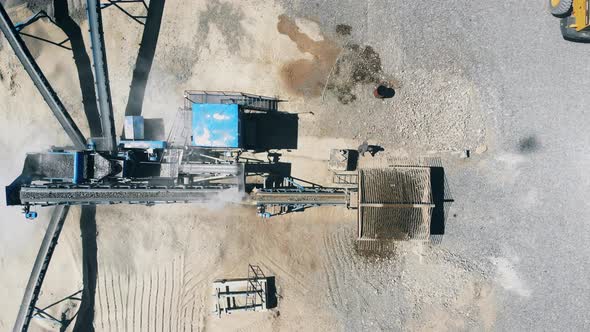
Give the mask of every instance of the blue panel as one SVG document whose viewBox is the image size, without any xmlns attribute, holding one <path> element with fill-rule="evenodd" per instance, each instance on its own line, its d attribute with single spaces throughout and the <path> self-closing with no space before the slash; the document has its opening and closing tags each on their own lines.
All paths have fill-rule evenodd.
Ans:
<svg viewBox="0 0 590 332">
<path fill-rule="evenodd" d="M 75 152 L 74 159 L 74 174 L 72 182 L 75 184 L 81 183 L 79 182 L 83 179 L 84 170 L 84 166 L 83 157 L 84 157 L 83 153 L 78 151 L 79 152 Z"/>
<path fill-rule="evenodd" d="M 209 147 L 239 148 L 239 112 L 237 104 L 192 104 L 192 143 L 194 146 Z"/>
<path fill-rule="evenodd" d="M 118 145 L 124 147 L 122 148 L 133 149 L 165 149 L 167 146 L 167 142 L 163 141 L 153 140 L 120 140 Z"/>
</svg>

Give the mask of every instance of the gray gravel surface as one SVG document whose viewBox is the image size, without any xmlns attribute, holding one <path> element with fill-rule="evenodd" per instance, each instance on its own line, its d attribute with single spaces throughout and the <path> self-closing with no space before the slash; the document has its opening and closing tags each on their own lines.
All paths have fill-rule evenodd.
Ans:
<svg viewBox="0 0 590 332">
<path fill-rule="evenodd" d="M 569 43 L 561 39 L 558 20 L 549 15 L 546 1 L 435 1 L 283 1 L 290 15 L 317 19 L 323 27 L 334 29 L 338 23 L 352 26 L 352 39 L 359 43 L 371 45 L 380 55 L 384 72 L 401 79 L 403 86 L 392 103 L 412 104 L 405 99 L 419 98 L 418 112 L 432 111 L 445 112 L 451 107 L 450 120 L 463 121 L 474 130 L 484 134 L 448 134 L 444 126 L 425 123 L 426 130 L 418 129 L 417 139 L 401 135 L 389 137 L 385 134 L 408 124 L 394 124 L 377 114 L 369 128 L 351 122 L 362 135 L 373 133 L 374 140 L 396 138 L 398 143 L 407 147 L 458 150 L 477 146 L 485 141 L 487 147 L 478 148 L 479 154 L 463 160 L 450 155 L 443 159 L 455 201 L 441 247 L 479 265 L 492 266 L 488 273 L 494 281 L 497 313 L 494 329 L 516 331 L 531 330 L 587 330 L 590 326 L 590 287 L 587 281 L 590 270 L 588 239 L 590 215 L 587 202 L 590 180 L 586 170 L 590 164 L 588 127 L 590 122 L 587 110 L 590 98 L 584 87 L 590 84 L 589 45 Z M 462 88 L 456 83 L 467 84 L 476 92 L 467 104 L 461 104 L 453 90 Z M 447 76 L 448 84 L 435 89 L 429 84 Z M 333 134 L 337 130 L 321 120 L 317 127 Z M 427 120 L 436 114 L 423 114 Z M 474 122 L 468 122 L 474 117 L 482 117 Z M 414 95 L 421 89 L 423 96 Z"/>
</svg>

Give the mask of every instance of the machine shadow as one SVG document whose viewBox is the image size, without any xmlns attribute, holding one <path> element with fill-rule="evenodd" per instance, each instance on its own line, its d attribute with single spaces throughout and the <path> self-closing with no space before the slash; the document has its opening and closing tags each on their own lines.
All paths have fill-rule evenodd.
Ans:
<svg viewBox="0 0 590 332">
<path fill-rule="evenodd" d="M 83 277 L 83 284 L 82 299 L 73 331 L 94 331 L 93 320 L 94 322 L 94 308 L 97 283 L 98 266 L 97 257 L 97 242 L 96 237 L 97 233 L 96 216 L 96 206 L 93 205 L 81 206 L 80 228 L 82 239 L 82 255 Z"/>
<path fill-rule="evenodd" d="M 144 119 L 144 139 L 149 140 L 166 140 L 166 136 L 164 120 L 161 118 L 154 118 L 150 119 Z"/>
<path fill-rule="evenodd" d="M 291 171 L 291 164 L 283 162 L 268 163 L 264 162 L 247 162 L 244 167 L 245 176 L 251 176 L 264 175 L 264 186 L 268 188 L 278 187 L 282 187 L 285 181 L 285 178 L 290 177 Z M 251 191 L 259 184 L 253 183 L 249 183 L 247 182 L 245 186 L 246 193 Z"/>
<path fill-rule="evenodd" d="M 91 137 L 98 137 L 102 135 L 100 116 L 98 109 L 92 67 L 90 58 L 86 50 L 80 27 L 70 16 L 69 11 L 68 0 L 54 0 L 54 10 L 55 22 L 63 31 L 70 40 L 73 56 L 78 75 L 80 86 L 84 110 L 88 123 Z"/>
<path fill-rule="evenodd" d="M 435 206 L 432 212 L 430 231 L 431 242 L 436 243 L 440 243 L 445 233 L 446 220 L 450 206 L 453 201 L 445 176 L 445 172 L 443 167 L 431 167 L 431 187 L 433 202 Z"/>
<path fill-rule="evenodd" d="M 297 149 L 298 143 L 298 115 L 294 114 L 279 112 L 267 112 L 263 113 L 246 113 L 244 116 L 244 122 L 246 136 L 244 140 L 245 149 L 250 149 L 256 152 L 262 152 L 274 149 Z"/>
<path fill-rule="evenodd" d="M 85 47 L 80 26 L 70 17 L 68 0 L 54 0 L 54 10 L 55 22 L 64 32 L 70 40 L 74 61 L 77 70 L 84 110 L 89 127 L 91 137 L 98 137 L 102 135 L 100 116 L 98 109 L 91 61 Z M 82 299 L 73 331 L 93 331 L 94 311 L 97 275 L 98 271 L 97 254 L 97 245 L 96 206 L 83 206 L 81 212 L 80 225 L 83 255 L 82 254 L 83 268 L 83 284 Z"/>
<path fill-rule="evenodd" d="M 278 304 L 278 299 L 276 285 L 275 278 L 276 277 L 272 276 L 266 278 L 266 283 L 267 287 L 266 294 L 267 298 L 266 299 L 266 305 L 267 309 L 277 308 Z"/>
<path fill-rule="evenodd" d="M 165 1 L 163 0 L 154 0 L 150 1 L 140 46 L 132 78 L 128 101 L 125 112 L 127 116 L 135 115 L 136 116 L 141 115 L 145 92 L 155 53 L 159 36 Z"/>
</svg>

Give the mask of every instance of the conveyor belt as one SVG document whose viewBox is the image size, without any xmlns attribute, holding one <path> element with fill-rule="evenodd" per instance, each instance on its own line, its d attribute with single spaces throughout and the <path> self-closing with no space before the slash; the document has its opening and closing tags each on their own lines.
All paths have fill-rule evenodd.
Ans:
<svg viewBox="0 0 590 332">
<path fill-rule="evenodd" d="M 96 148 L 105 151 L 114 151 L 116 148 L 116 137 L 111 97 L 109 83 L 106 53 L 103 34 L 101 10 L 99 0 L 87 0 L 87 8 L 90 36 L 93 59 L 93 64 L 95 72 L 95 79 L 99 112 L 100 114 L 103 138 L 101 145 Z"/>
<path fill-rule="evenodd" d="M 26 71 L 46 102 L 56 118 L 66 133 L 72 141 L 75 147 L 79 149 L 85 149 L 86 144 L 86 140 L 70 116 L 62 103 L 37 64 L 23 41 L 20 37 L 13 24 L 1 3 L 0 4 L 0 28 Z"/>
<path fill-rule="evenodd" d="M 193 188 L 170 188 L 166 189 L 154 188 L 59 188 L 37 187 L 21 187 L 20 197 L 22 204 L 35 205 L 59 205 L 104 204 L 135 203 L 142 204 L 161 203 L 184 202 L 205 202 L 218 198 L 218 194 L 225 190 L 237 190 L 237 187 Z"/>
<path fill-rule="evenodd" d="M 257 204 L 302 204 L 325 205 L 346 205 L 348 195 L 344 192 L 256 192 L 254 198 Z"/>
<path fill-rule="evenodd" d="M 240 172 L 240 168 L 238 164 L 216 164 L 194 163 L 185 163 L 180 165 L 180 172 L 186 174 L 215 174 L 232 175 L 236 175 Z"/>
<path fill-rule="evenodd" d="M 58 206 L 54 210 L 38 253 L 23 296 L 22 302 L 13 328 L 13 332 L 27 331 L 29 326 L 30 321 L 34 313 L 35 305 L 39 295 L 43 281 L 55 247 L 58 241 L 59 235 L 63 226 L 69 207 L 65 206 Z"/>
</svg>

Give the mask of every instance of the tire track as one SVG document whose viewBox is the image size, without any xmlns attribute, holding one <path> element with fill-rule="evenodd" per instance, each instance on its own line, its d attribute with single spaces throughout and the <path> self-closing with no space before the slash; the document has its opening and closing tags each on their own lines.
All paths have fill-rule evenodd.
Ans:
<svg viewBox="0 0 590 332">
<path fill-rule="evenodd" d="M 336 232 L 328 234 L 324 237 L 324 245 L 326 254 L 324 261 L 324 270 L 326 275 L 326 279 L 328 283 L 328 296 L 333 305 L 337 308 L 346 308 L 345 300 L 342 294 L 343 289 L 347 289 L 349 284 L 352 285 L 363 281 L 357 276 L 362 274 L 355 265 L 353 261 L 353 253 L 350 247 L 349 243 L 347 243 L 348 237 L 340 228 Z"/>
<path fill-rule="evenodd" d="M 153 322 L 154 332 L 157 331 L 161 331 L 157 329 L 158 325 L 158 307 L 159 303 L 161 303 L 158 298 L 161 294 L 160 293 L 160 269 L 156 270 L 156 278 L 155 282 L 156 286 L 156 291 L 154 299 L 155 300 L 154 307 Z"/>
<path fill-rule="evenodd" d="M 182 331 L 193 330 L 194 313 L 197 289 L 203 282 L 205 278 L 201 278 L 202 273 L 193 274 L 190 267 L 185 269 L 183 264 L 182 282 L 179 288 L 179 300 L 180 302 L 179 311 L 183 312 L 182 323 Z M 187 322 L 189 326 L 187 327 Z"/>
<path fill-rule="evenodd" d="M 112 301 L 114 308 L 113 312 L 115 325 L 115 331 L 119 331 L 118 314 L 117 301 L 116 294 L 115 281 L 112 275 L 112 270 L 109 270 L 109 275 L 111 287 L 112 295 Z"/>
<path fill-rule="evenodd" d="M 135 326 L 137 301 L 137 290 L 138 288 L 137 275 L 138 274 L 134 273 L 134 284 L 135 286 L 133 287 L 134 291 L 132 306 L 133 307 L 132 318 L 132 331 L 135 331 Z"/>
<path fill-rule="evenodd" d="M 193 300 L 192 305 L 191 317 L 190 322 L 190 331 L 193 332 L 193 328 L 194 324 L 193 325 L 194 320 L 194 316 L 196 305 L 195 307 L 196 298 L 196 296 Z"/>
<path fill-rule="evenodd" d="M 124 305 L 123 301 L 124 297 L 123 296 L 123 292 L 121 280 L 121 273 L 117 274 L 118 278 L 117 277 L 118 281 L 119 299 L 121 311 L 120 313 L 121 315 L 121 325 L 122 327 L 125 326 L 125 318 L 127 309 Z"/>
<path fill-rule="evenodd" d="M 112 329 L 111 325 L 110 310 L 110 304 L 108 294 L 107 280 L 105 271 L 103 271 L 103 278 L 104 288 L 104 293 L 106 305 L 106 314 L 108 326 L 108 330 L 111 331 Z"/>
<path fill-rule="evenodd" d="M 351 320 L 351 317 L 364 317 L 364 321 L 370 321 L 376 324 L 379 329 L 383 329 L 382 318 L 371 310 L 364 310 L 364 308 L 380 307 L 381 292 L 386 291 L 387 286 L 379 280 L 373 280 L 371 265 L 366 265 L 354 250 L 352 241 L 343 230 L 324 236 L 325 255 L 324 268 L 328 285 L 328 298 L 332 303 L 346 326 L 350 326 L 357 330 L 362 329 L 363 324 L 357 320 Z"/>
<path fill-rule="evenodd" d="M 333 257 L 334 256 L 332 238 L 330 235 L 324 236 L 324 245 L 326 253 L 326 258 L 324 261 L 324 268 L 328 285 L 328 296 L 333 305 L 337 308 L 343 307 L 343 301 L 340 294 L 340 284 L 338 275 L 334 272 L 338 270 Z"/>
<path fill-rule="evenodd" d="M 161 325 L 161 329 L 160 331 L 164 332 L 165 316 L 166 301 L 167 281 L 167 274 L 166 269 L 164 269 L 163 290 L 163 294 L 161 304 L 162 302 L 162 313 L 161 318 L 160 318 L 162 323 Z"/>
<path fill-rule="evenodd" d="M 186 330 L 186 317 L 188 306 L 184 308 L 182 324 L 182 331 L 185 332 Z"/>
<path fill-rule="evenodd" d="M 304 282 L 293 273 L 292 273 L 269 256 L 269 255 L 262 253 L 263 258 L 268 261 L 271 266 L 275 267 L 275 269 L 267 269 L 270 270 L 279 270 L 283 272 L 283 278 L 290 279 L 300 286 L 294 289 L 297 290 L 304 295 L 311 290 L 306 286 Z M 260 263 L 264 266 L 265 264 Z"/>
<path fill-rule="evenodd" d="M 99 311 L 100 317 L 99 321 L 100 321 L 101 328 L 103 331 L 105 330 L 104 325 L 104 310 L 102 300 L 102 295 L 101 290 L 103 293 L 102 288 L 100 285 L 100 276 L 97 276 L 97 296 L 99 304 Z"/>
<path fill-rule="evenodd" d="M 185 295 L 188 294 L 193 294 L 201 284 L 201 282 L 204 280 L 202 279 L 196 283 L 184 292 L 183 298 L 187 298 L 186 303 L 182 306 L 189 306 L 191 302 L 192 298 L 190 295 L 188 296 Z"/>
<path fill-rule="evenodd" d="M 124 318 L 125 324 L 125 331 L 129 331 L 129 322 L 128 318 L 129 314 L 129 297 L 131 292 L 130 285 L 130 275 L 129 270 L 127 267 L 126 274 L 127 278 L 126 297 L 124 308 L 125 308 L 125 320 Z"/>
<path fill-rule="evenodd" d="M 167 264 L 143 273 L 135 273 L 130 267 L 120 272 L 114 267 L 102 269 L 99 273 L 97 292 L 98 301 L 95 325 L 97 330 L 106 331 L 142 331 L 140 332 L 195 330 L 199 325 L 197 316 L 200 312 L 197 307 L 203 297 L 204 273 L 193 275 L 191 271 L 185 271 L 184 257 L 180 256 L 175 258 Z"/>
<path fill-rule="evenodd" d="M 147 325 L 146 326 L 146 331 L 150 332 L 150 326 L 149 321 L 150 323 L 151 301 L 151 296 L 153 289 L 153 277 L 151 271 L 150 274 L 150 279 L 148 297 L 148 305 L 146 313 L 147 317 L 146 318 Z"/>
<path fill-rule="evenodd" d="M 142 273 L 142 286 L 141 301 L 139 317 L 139 330 L 142 331 L 143 331 L 143 314 L 144 310 L 143 309 L 144 299 L 145 289 L 146 285 L 144 276 Z"/>
<path fill-rule="evenodd" d="M 172 269 L 171 278 L 171 292 L 169 308 L 169 314 L 168 331 L 171 332 L 173 331 L 172 326 L 173 316 L 173 308 L 172 304 L 175 297 L 174 290 L 175 290 L 174 283 L 175 279 L 174 277 L 175 273 L 175 269 L 174 258 L 172 261 L 172 266 L 171 271 Z"/>
</svg>

